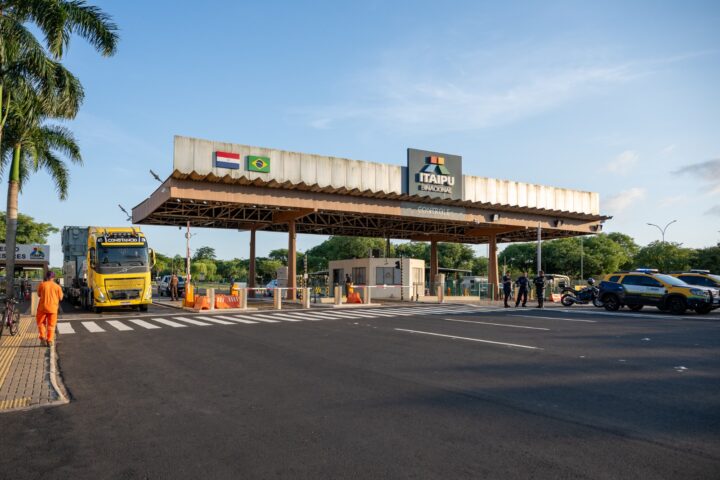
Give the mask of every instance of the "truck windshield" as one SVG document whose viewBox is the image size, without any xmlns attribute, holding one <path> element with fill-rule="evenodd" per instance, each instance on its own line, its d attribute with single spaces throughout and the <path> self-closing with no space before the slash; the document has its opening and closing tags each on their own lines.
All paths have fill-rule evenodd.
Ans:
<svg viewBox="0 0 720 480">
<path fill-rule="evenodd" d="M 97 261 L 100 266 L 143 266 L 148 264 L 148 251 L 146 246 L 99 246 L 97 253 Z"/>
</svg>

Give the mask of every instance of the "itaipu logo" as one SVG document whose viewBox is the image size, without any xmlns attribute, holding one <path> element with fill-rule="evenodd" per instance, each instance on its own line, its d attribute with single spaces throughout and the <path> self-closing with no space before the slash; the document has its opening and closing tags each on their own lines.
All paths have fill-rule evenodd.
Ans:
<svg viewBox="0 0 720 480">
<path fill-rule="evenodd" d="M 417 175 L 418 189 L 422 191 L 445 193 L 451 194 L 455 183 L 455 177 L 450 173 L 445 165 L 445 158 L 438 156 L 430 156 L 426 158 L 426 164 Z"/>
<path fill-rule="evenodd" d="M 43 251 L 38 247 L 33 247 L 33 249 L 31 253 L 30 254 L 30 258 L 37 259 L 44 259 L 45 255 Z"/>
</svg>

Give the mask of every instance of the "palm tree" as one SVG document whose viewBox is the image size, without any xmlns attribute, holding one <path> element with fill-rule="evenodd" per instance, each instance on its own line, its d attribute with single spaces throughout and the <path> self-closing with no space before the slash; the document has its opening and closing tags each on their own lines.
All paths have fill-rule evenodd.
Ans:
<svg viewBox="0 0 720 480">
<path fill-rule="evenodd" d="M 78 81 L 59 64 L 47 57 L 37 41 L 25 26 L 26 21 L 34 23 L 44 35 L 48 51 L 56 60 L 63 57 L 73 33 L 83 37 L 105 57 L 115 53 L 118 39 L 117 27 L 105 13 L 81 0 L 0 0 L 0 156 L 4 166 L 6 160 L 10 162 L 7 204 L 6 254 L 6 290 L 8 297 L 13 295 L 14 257 L 18 207 L 18 197 L 22 181 L 32 172 L 42 168 L 47 169 L 55 181 L 62 200 L 67 194 L 68 173 L 64 163 L 55 154 L 56 149 L 64 153 L 72 160 L 80 162 L 80 154 L 77 145 L 66 129 L 45 126 L 43 122 L 47 117 L 73 119 L 82 100 L 82 89 Z M 6 125 L 12 125 L 12 142 L 7 142 L 2 139 Z M 27 158 L 33 158 L 32 168 L 28 168 Z M 12 157 L 7 146 L 12 145 Z"/>
</svg>

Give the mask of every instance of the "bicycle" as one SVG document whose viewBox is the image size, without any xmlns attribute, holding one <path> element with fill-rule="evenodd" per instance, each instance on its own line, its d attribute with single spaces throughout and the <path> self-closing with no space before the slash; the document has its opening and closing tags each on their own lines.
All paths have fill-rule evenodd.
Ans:
<svg viewBox="0 0 720 480">
<path fill-rule="evenodd" d="M 1 336 L 6 325 L 8 327 L 10 335 L 14 336 L 19 332 L 20 315 L 20 311 L 16 309 L 16 305 L 20 302 L 13 298 L 8 298 L 4 300 L 5 304 L 5 307 L 2 314 L 2 320 L 0 323 L 0 336 Z"/>
</svg>

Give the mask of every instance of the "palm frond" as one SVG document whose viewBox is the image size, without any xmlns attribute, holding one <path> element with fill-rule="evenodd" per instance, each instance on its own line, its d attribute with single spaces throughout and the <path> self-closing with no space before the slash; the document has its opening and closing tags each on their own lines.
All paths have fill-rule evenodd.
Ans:
<svg viewBox="0 0 720 480">
<path fill-rule="evenodd" d="M 61 153 L 72 161 L 73 163 L 81 165 L 83 164 L 80 148 L 73 134 L 68 128 L 58 125 L 44 125 L 40 127 L 38 134 L 42 137 L 46 149 L 51 150 L 55 150 Z"/>
<path fill-rule="evenodd" d="M 67 198 L 69 183 L 69 173 L 67 168 L 63 161 L 59 158 L 51 151 L 40 152 L 41 154 L 38 159 L 39 160 L 38 169 L 43 169 L 47 171 L 55 184 L 58 195 L 61 201 Z"/>
</svg>

